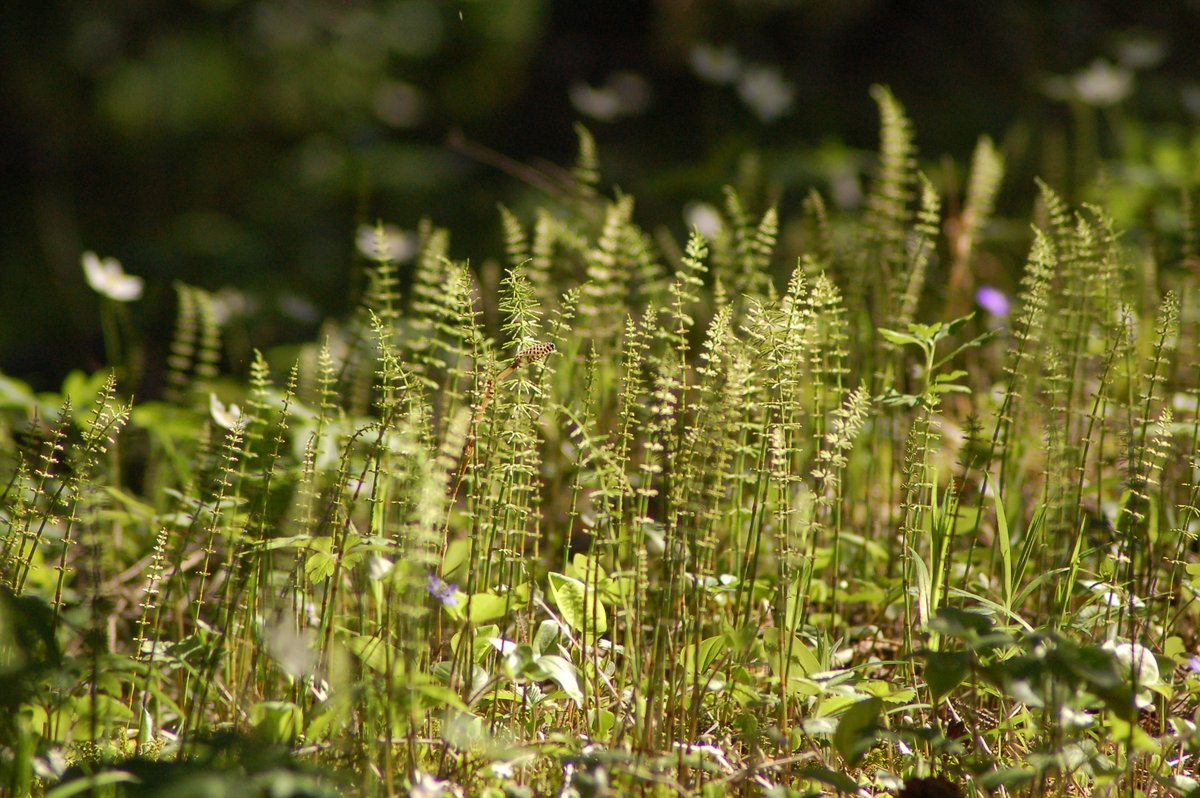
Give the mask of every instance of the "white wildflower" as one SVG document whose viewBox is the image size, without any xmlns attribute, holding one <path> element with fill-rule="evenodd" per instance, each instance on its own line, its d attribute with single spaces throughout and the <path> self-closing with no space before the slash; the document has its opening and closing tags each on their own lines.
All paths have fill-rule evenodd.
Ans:
<svg viewBox="0 0 1200 798">
<path fill-rule="evenodd" d="M 125 273 L 120 262 L 114 258 L 100 258 L 93 252 L 89 251 L 82 254 L 82 264 L 88 285 L 98 293 L 119 302 L 130 302 L 139 299 L 143 295 L 144 282 L 142 278 Z"/>
<path fill-rule="evenodd" d="M 377 555 L 373 555 L 368 562 L 368 577 L 373 581 L 380 581 L 390 573 L 394 567 L 394 562 L 387 558 Z"/>
<path fill-rule="evenodd" d="M 742 65 L 736 50 L 731 46 L 719 46 L 706 43 L 694 45 L 689 54 L 689 63 L 698 77 L 713 84 L 730 84 L 736 81 L 741 71 Z"/>
<path fill-rule="evenodd" d="M 211 296 L 211 307 L 213 315 L 218 324 L 222 326 L 234 318 L 246 315 L 250 308 L 250 304 L 246 296 L 236 288 L 229 286 L 224 286 Z"/>
<path fill-rule="evenodd" d="M 612 74 L 603 86 L 594 87 L 584 83 L 576 83 L 569 89 L 568 97 L 578 112 L 605 122 L 611 122 L 625 116 L 635 116 L 644 112 L 650 106 L 652 93 L 648 83 L 641 75 L 627 71 L 619 71 Z"/>
<path fill-rule="evenodd" d="M 1148 688 L 1161 684 L 1161 676 L 1157 661 L 1151 650 L 1142 644 L 1109 640 L 1102 647 L 1112 652 L 1117 662 L 1119 672 L 1124 676 L 1132 678 L 1137 690 L 1134 702 L 1139 709 L 1146 709 L 1153 704 Z"/>
<path fill-rule="evenodd" d="M 297 631 L 290 622 L 282 620 L 267 630 L 266 645 L 268 652 L 279 665 L 283 671 L 294 678 L 304 678 L 315 673 L 318 662 L 318 655 L 315 649 L 316 633 L 311 627 Z"/>
<path fill-rule="evenodd" d="M 1088 105 L 1096 107 L 1105 107 L 1117 104 L 1126 98 L 1131 93 L 1133 86 L 1133 75 L 1129 70 L 1118 67 L 1102 59 L 1097 59 L 1087 68 L 1076 73 L 1072 79 L 1074 91 L 1079 100 Z"/>
<path fill-rule="evenodd" d="M 723 227 L 723 223 L 720 214 L 714 206 L 708 203 L 694 202 L 687 205 L 684 210 L 684 217 L 688 227 L 698 230 L 707 240 L 712 241 L 720 234 Z"/>
<path fill-rule="evenodd" d="M 461 795 L 461 791 L 449 782 L 437 779 L 428 773 L 417 771 L 409 792 L 410 798 L 441 798 L 448 795 L 452 796 Z"/>
<path fill-rule="evenodd" d="M 1194 118 L 1200 118 L 1200 84 L 1192 83 L 1183 85 L 1180 89 L 1181 99 L 1185 111 Z"/>
<path fill-rule="evenodd" d="M 1135 36 L 1122 41 L 1117 48 L 1118 58 L 1121 64 L 1131 69 L 1151 69 L 1159 65 L 1167 56 L 1167 46 L 1163 40 L 1153 36 Z"/>
<path fill-rule="evenodd" d="M 210 393 L 210 413 L 216 425 L 231 431 L 241 423 L 242 412 L 239 406 L 232 403 L 226 406 L 218 399 L 214 393 Z"/>
<path fill-rule="evenodd" d="M 594 87 L 584 83 L 576 83 L 570 87 L 568 94 L 570 100 L 575 109 L 581 113 L 604 122 L 610 122 L 619 117 L 621 109 L 620 99 L 616 91 L 610 87 Z"/>
<path fill-rule="evenodd" d="M 1105 642 L 1102 647 L 1113 653 L 1122 672 L 1133 673 L 1136 660 L 1136 682 L 1139 687 L 1149 687 L 1161 683 L 1160 671 L 1154 654 L 1145 646 L 1137 643 L 1110 641 Z"/>
<path fill-rule="evenodd" d="M 359 226 L 356 232 L 356 245 L 359 252 L 369 260 L 403 263 L 415 256 L 418 247 L 416 235 L 393 224 L 385 224 L 379 227 L 365 224 Z"/>
<path fill-rule="evenodd" d="M 785 79 L 780 71 L 773 67 L 757 66 L 746 69 L 738 84 L 738 92 L 740 97 L 763 122 L 770 123 L 786 114 L 794 102 L 795 88 L 793 84 Z"/>
</svg>

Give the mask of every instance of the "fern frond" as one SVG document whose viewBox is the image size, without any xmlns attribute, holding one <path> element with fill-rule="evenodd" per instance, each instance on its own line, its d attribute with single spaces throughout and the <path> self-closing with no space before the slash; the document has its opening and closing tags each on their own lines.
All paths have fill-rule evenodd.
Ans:
<svg viewBox="0 0 1200 798">
<path fill-rule="evenodd" d="M 578 151 L 577 158 L 573 173 L 578 183 L 581 194 L 586 197 L 594 196 L 596 187 L 599 183 L 600 178 L 598 154 L 595 140 L 590 131 L 581 123 L 576 123 L 575 130 L 578 142 Z"/>
<path fill-rule="evenodd" d="M 955 259 L 965 263 L 969 262 L 977 245 L 980 233 L 990 220 L 1004 172 L 1004 159 L 989 137 L 984 136 L 979 139 L 973 154 L 969 181 L 961 219 L 961 228 L 958 239 L 955 243 Z"/>
<path fill-rule="evenodd" d="M 878 170 L 866 203 L 866 227 L 876 241 L 878 263 L 885 276 L 885 284 L 890 286 L 896 275 L 903 267 L 905 259 L 905 240 L 911 219 L 909 205 L 913 198 L 913 187 L 916 180 L 916 151 L 911 123 L 903 107 L 887 87 L 877 85 L 872 87 L 871 94 L 878 106 L 881 120 L 880 146 Z"/>
<path fill-rule="evenodd" d="M 509 268 L 514 268 L 526 265 L 531 259 L 529 241 L 521 222 L 511 210 L 503 204 L 499 204 L 498 209 L 501 216 L 504 244 Z"/>
</svg>

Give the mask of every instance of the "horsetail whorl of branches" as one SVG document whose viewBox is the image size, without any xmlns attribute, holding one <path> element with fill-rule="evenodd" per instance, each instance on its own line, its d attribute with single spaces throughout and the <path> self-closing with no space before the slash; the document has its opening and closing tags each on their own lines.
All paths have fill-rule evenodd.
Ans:
<svg viewBox="0 0 1200 798">
<path fill-rule="evenodd" d="M 461 455 L 457 475 L 451 490 L 451 495 L 456 494 L 475 446 L 478 426 L 494 396 L 496 385 L 512 376 L 518 369 L 525 365 L 530 365 L 544 359 L 555 351 L 557 346 L 552 342 L 542 342 L 519 350 L 514 357 L 512 363 L 487 380 L 480 402 L 472 415 L 466 441 Z"/>
</svg>

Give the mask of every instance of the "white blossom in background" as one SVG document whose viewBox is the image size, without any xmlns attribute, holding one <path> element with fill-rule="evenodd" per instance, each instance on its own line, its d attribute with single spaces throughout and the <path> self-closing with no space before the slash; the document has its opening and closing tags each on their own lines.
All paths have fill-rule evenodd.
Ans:
<svg viewBox="0 0 1200 798">
<path fill-rule="evenodd" d="M 375 90 L 372 106 L 377 117 L 390 126 L 403 129 L 415 127 L 424 121 L 426 103 L 420 89 L 406 82 L 396 81 L 384 84 Z"/>
<path fill-rule="evenodd" d="M 252 304 L 244 293 L 231 286 L 224 286 L 211 296 L 211 307 L 213 315 L 218 325 L 223 326 L 231 320 L 248 314 L 252 308 Z"/>
<path fill-rule="evenodd" d="M 1089 67 L 1076 73 L 1072 78 L 1072 86 L 1078 99 L 1089 106 L 1104 107 L 1115 105 L 1129 96 L 1133 88 L 1133 76 L 1131 72 L 1102 59 L 1097 59 Z"/>
<path fill-rule="evenodd" d="M 1153 704 L 1149 691 L 1145 688 L 1153 687 L 1161 683 L 1161 676 L 1157 661 L 1152 651 L 1144 645 L 1125 641 L 1109 640 L 1101 646 L 1112 652 L 1118 664 L 1118 670 L 1125 677 L 1132 676 L 1138 692 L 1135 698 L 1135 704 L 1140 709 L 1146 709 Z"/>
<path fill-rule="evenodd" d="M 315 323 L 321 320 L 321 311 L 312 301 L 291 291 L 285 291 L 276 296 L 276 305 L 283 314 L 292 319 L 304 323 Z"/>
<path fill-rule="evenodd" d="M 1183 85 L 1180 89 L 1181 100 L 1185 110 L 1193 117 L 1200 118 L 1200 84 L 1192 83 Z"/>
<path fill-rule="evenodd" d="M 782 73 L 776 67 L 762 66 L 754 66 L 746 69 L 738 83 L 737 90 L 744 103 L 765 123 L 773 122 L 787 113 L 793 104 L 795 96 L 795 86 L 783 77 Z"/>
<path fill-rule="evenodd" d="M 597 88 L 584 83 L 575 83 L 568 89 L 568 96 L 575 109 L 581 113 L 604 122 L 612 122 L 620 116 L 620 98 L 614 90 L 607 86 Z"/>
<path fill-rule="evenodd" d="M 719 212 L 712 204 L 701 202 L 691 202 L 684 208 L 684 218 L 689 229 L 695 228 L 707 240 L 711 242 L 722 232 L 723 222 Z"/>
<path fill-rule="evenodd" d="M 373 581 L 379 581 L 385 578 L 394 568 L 394 561 L 379 555 L 373 555 L 368 562 L 368 576 Z"/>
<path fill-rule="evenodd" d="M 410 798 L 444 798 L 448 796 L 460 796 L 464 793 L 458 786 L 446 781 L 437 779 L 429 773 L 418 771 L 415 776 L 409 791 Z"/>
<path fill-rule="evenodd" d="M 232 403 L 226 406 L 218 399 L 214 393 L 210 393 L 210 413 L 215 423 L 224 429 L 233 430 L 241 422 L 242 412 L 238 405 Z"/>
<path fill-rule="evenodd" d="M 734 83 L 739 77 L 742 67 L 741 60 L 733 46 L 721 46 L 705 43 L 701 43 L 693 46 L 689 54 L 689 64 L 698 77 L 710 83 L 721 85 Z"/>
<path fill-rule="evenodd" d="M 130 302 L 139 299 L 143 295 L 144 283 L 142 278 L 125 273 L 120 262 L 114 258 L 99 258 L 93 251 L 83 252 L 81 260 L 87 282 L 92 289 L 102 295 L 119 302 Z"/>
<path fill-rule="evenodd" d="M 1125 67 L 1136 70 L 1143 69 L 1151 69 L 1159 65 L 1167 57 L 1167 47 L 1163 40 L 1152 36 L 1144 35 L 1130 37 L 1119 43 L 1117 49 L 1118 60 Z"/>
<path fill-rule="evenodd" d="M 394 224 L 386 224 L 379 228 L 373 225 L 364 224 L 359 226 L 356 232 L 356 245 L 359 252 L 366 258 L 373 261 L 386 261 L 396 263 L 406 262 L 416 255 L 418 244 L 416 233 L 403 230 Z"/>
<path fill-rule="evenodd" d="M 307 628 L 297 631 L 290 622 L 281 619 L 278 623 L 269 628 L 266 635 L 266 646 L 269 654 L 280 666 L 283 671 L 294 678 L 303 678 L 315 674 L 318 663 L 318 654 L 315 649 L 316 635 L 312 628 Z"/>
<path fill-rule="evenodd" d="M 585 83 L 576 83 L 569 88 L 568 96 L 575 109 L 581 113 L 604 122 L 611 122 L 623 117 L 639 115 L 647 110 L 651 104 L 652 94 L 649 84 L 641 75 L 628 71 L 618 71 L 611 74 L 605 84 L 599 87 L 594 87 Z"/>
<path fill-rule="evenodd" d="M 1136 680 L 1139 687 L 1149 687 L 1161 683 L 1161 676 L 1157 661 L 1152 651 L 1147 647 L 1141 644 L 1122 641 L 1108 640 L 1102 647 L 1112 652 L 1117 660 L 1122 672 L 1133 672 L 1135 659 L 1137 663 L 1136 672 Z"/>
</svg>

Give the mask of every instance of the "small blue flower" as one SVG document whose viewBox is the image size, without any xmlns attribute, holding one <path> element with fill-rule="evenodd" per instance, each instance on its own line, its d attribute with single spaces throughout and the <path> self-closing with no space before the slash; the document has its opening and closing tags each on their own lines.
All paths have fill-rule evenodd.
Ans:
<svg viewBox="0 0 1200 798">
<path fill-rule="evenodd" d="M 1008 296 L 1001 291 L 989 285 L 982 285 L 978 290 L 976 296 L 976 302 L 986 311 L 990 314 L 997 317 L 1006 317 L 1012 308 Z"/>
<path fill-rule="evenodd" d="M 428 592 L 439 602 L 443 605 L 449 607 L 457 606 L 458 601 L 455 595 L 457 589 L 457 585 L 443 581 L 434 573 L 430 573 L 428 577 L 427 586 Z"/>
</svg>

